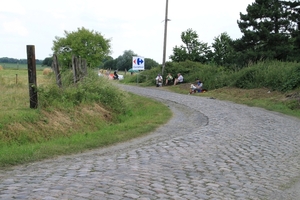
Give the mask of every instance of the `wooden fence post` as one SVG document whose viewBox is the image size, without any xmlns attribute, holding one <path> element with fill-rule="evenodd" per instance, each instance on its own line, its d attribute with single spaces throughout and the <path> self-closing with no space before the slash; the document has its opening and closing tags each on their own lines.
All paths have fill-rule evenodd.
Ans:
<svg viewBox="0 0 300 200">
<path fill-rule="evenodd" d="M 30 108 L 36 109 L 38 106 L 38 98 L 37 91 L 36 72 L 36 67 L 35 50 L 35 46 L 33 45 L 27 45 L 27 55 L 28 73 L 29 88 L 30 102 Z"/>
<path fill-rule="evenodd" d="M 61 76 L 59 68 L 58 63 L 57 55 L 55 54 L 54 53 L 53 58 L 52 67 L 55 73 L 56 78 L 56 82 L 60 89 L 62 87 Z"/>
<path fill-rule="evenodd" d="M 87 74 L 87 63 L 85 59 L 83 59 L 82 62 L 82 67 L 83 75 L 86 76 L 87 76 L 88 72 Z"/>
<path fill-rule="evenodd" d="M 77 59 L 74 54 L 72 57 L 72 64 L 73 74 L 73 78 L 75 80 L 73 80 L 75 84 L 77 81 L 77 76 L 78 72 L 77 67 Z"/>
</svg>

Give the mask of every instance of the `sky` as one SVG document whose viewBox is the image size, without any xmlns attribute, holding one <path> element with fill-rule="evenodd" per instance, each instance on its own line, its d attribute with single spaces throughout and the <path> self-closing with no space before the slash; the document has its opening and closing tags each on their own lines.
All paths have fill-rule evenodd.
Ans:
<svg viewBox="0 0 300 200">
<path fill-rule="evenodd" d="M 95 31 L 102 34 L 105 38 L 111 40 L 111 56 L 114 58 L 123 55 L 124 51 L 131 50 L 139 56 L 152 59 L 161 64 L 163 59 L 164 27 L 164 23 L 166 7 L 166 0 L 6 0 L 4 5 L 2 2 L 0 9 L 0 57 L 6 57 L 20 59 L 27 59 L 26 48 L 27 45 L 34 45 L 36 58 L 42 60 L 47 57 L 51 57 L 53 53 L 51 49 L 56 36 L 60 37 L 64 37 L 64 31 L 73 32 L 83 27 L 91 31 Z M 242 35 L 236 21 L 240 19 L 240 12 L 245 14 L 247 6 L 256 0 L 210 0 L 206 1 L 202 0 L 168 0 L 168 15 L 167 32 L 166 61 L 170 60 L 169 57 L 173 52 L 173 47 L 183 45 L 180 37 L 181 33 L 189 29 L 193 30 L 198 34 L 200 42 L 206 43 L 210 46 L 214 42 L 214 38 L 225 32 L 233 39 L 241 38 Z"/>
</svg>

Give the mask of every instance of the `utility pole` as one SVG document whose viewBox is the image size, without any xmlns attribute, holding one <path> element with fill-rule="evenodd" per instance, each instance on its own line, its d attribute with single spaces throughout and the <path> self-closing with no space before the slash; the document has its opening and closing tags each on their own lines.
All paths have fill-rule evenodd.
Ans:
<svg viewBox="0 0 300 200">
<path fill-rule="evenodd" d="M 165 17 L 165 21 L 164 34 L 164 38 L 163 53 L 162 69 L 162 77 L 164 73 L 165 64 L 166 60 L 166 50 L 167 34 L 167 30 L 168 14 L 168 0 L 166 0 L 166 4 Z"/>
</svg>

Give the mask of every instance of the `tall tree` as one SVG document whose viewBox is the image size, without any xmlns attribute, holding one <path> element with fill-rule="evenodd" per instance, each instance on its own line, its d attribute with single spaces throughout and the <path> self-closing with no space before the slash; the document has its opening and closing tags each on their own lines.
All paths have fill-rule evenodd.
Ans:
<svg viewBox="0 0 300 200">
<path fill-rule="evenodd" d="M 60 37 L 56 36 L 53 42 L 53 48 L 52 46 L 53 53 L 57 55 L 60 63 L 65 67 L 69 67 L 71 63 L 72 55 L 80 57 L 86 60 L 89 67 L 94 68 L 99 67 L 103 59 L 107 57 L 110 52 L 110 40 L 103 37 L 99 32 L 91 31 L 82 27 L 76 31 L 70 32 L 65 31 L 65 37 Z"/>
<path fill-rule="evenodd" d="M 120 56 L 116 59 L 116 69 L 123 70 L 127 69 L 128 71 L 131 67 L 132 69 L 132 57 L 138 55 L 131 50 L 126 50 L 122 53 L 124 54 Z"/>
<path fill-rule="evenodd" d="M 150 69 L 154 67 L 158 67 L 159 66 L 159 62 L 158 64 L 155 60 L 149 58 L 145 58 L 145 69 Z"/>
<path fill-rule="evenodd" d="M 286 11 L 288 15 L 287 15 L 290 22 L 289 26 L 287 28 L 290 33 L 291 33 L 291 37 L 290 39 L 294 46 L 293 52 L 290 57 L 289 60 L 294 61 L 300 61 L 300 1 L 298 0 L 293 0 L 291 1 L 282 1 L 283 6 Z"/>
<path fill-rule="evenodd" d="M 219 36 L 214 38 L 214 42 L 212 43 L 212 47 L 214 51 L 213 54 L 213 60 L 217 65 L 227 67 L 231 66 L 233 64 L 233 60 L 235 52 L 233 46 L 233 41 L 230 37 L 230 36 L 225 32 Z"/>
<path fill-rule="evenodd" d="M 173 49 L 173 55 L 169 56 L 171 60 L 177 62 L 188 60 L 198 62 L 205 63 L 209 61 L 209 56 L 211 56 L 211 52 L 210 48 L 207 43 L 199 42 L 198 39 L 198 34 L 194 31 L 191 29 L 186 30 L 188 31 L 182 32 L 181 36 L 181 40 L 185 44 L 178 47 L 177 44 Z"/>
<path fill-rule="evenodd" d="M 287 10 L 283 8 L 283 3 L 279 0 L 257 0 L 247 7 L 247 14 L 240 13 L 240 19 L 237 23 L 243 35 L 241 39 L 243 46 L 242 50 L 248 60 L 255 62 L 262 59 L 271 59 L 286 60 L 293 49 L 293 45 L 289 39 L 290 37 L 290 33 L 288 29 L 290 23 Z"/>
<path fill-rule="evenodd" d="M 54 57 L 47 57 L 43 60 L 42 65 L 43 66 L 52 66 L 53 58 Z"/>
</svg>

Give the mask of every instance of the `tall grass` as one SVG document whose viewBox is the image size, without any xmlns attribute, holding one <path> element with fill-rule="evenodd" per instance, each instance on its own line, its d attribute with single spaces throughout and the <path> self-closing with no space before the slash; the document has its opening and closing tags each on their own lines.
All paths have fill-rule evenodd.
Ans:
<svg viewBox="0 0 300 200">
<path fill-rule="evenodd" d="M 292 63 L 273 61 L 269 61 L 265 62 L 261 62 L 255 65 L 246 68 L 242 70 L 237 73 L 232 75 L 231 79 L 234 80 L 230 86 L 234 86 L 240 88 L 244 88 L 248 89 L 264 87 L 269 88 L 272 90 L 282 91 L 284 92 L 295 89 L 300 87 L 300 63 Z"/>
<path fill-rule="evenodd" d="M 52 157 L 58 155 L 81 152 L 89 149 L 101 147 L 130 139 L 146 133 L 154 129 L 159 125 L 165 123 L 171 116 L 170 110 L 165 106 L 155 101 L 129 94 L 118 89 L 117 85 L 113 84 L 103 77 L 98 77 L 96 73 L 92 72 L 82 80 L 74 85 L 71 79 L 72 75 L 69 71 L 62 74 L 63 80 L 63 88 L 56 87 L 54 75 L 43 75 L 41 71 L 37 71 L 38 94 L 39 104 L 38 109 L 29 109 L 29 99 L 28 84 L 26 80 L 27 70 L 18 70 L 19 78 L 20 82 L 16 84 L 13 80 L 15 77 L 15 70 L 7 70 L 5 69 L 0 71 L 0 88 L 2 93 L 0 96 L 0 167 L 24 163 Z"/>
<path fill-rule="evenodd" d="M 12 143 L 8 143 L 0 140 L 0 167 L 8 166 L 30 162 L 53 157 L 53 156 L 71 154 L 85 151 L 91 149 L 102 147 L 131 139 L 145 134 L 153 130 L 158 126 L 164 123 L 172 115 L 166 106 L 151 100 L 133 95 L 128 95 L 128 112 L 122 114 L 118 116 L 120 122 L 116 123 L 104 123 L 103 120 L 96 120 L 93 118 L 89 118 L 95 123 L 99 123 L 99 127 L 95 130 L 88 130 L 88 124 L 82 124 L 86 130 L 84 131 L 78 131 L 78 129 L 74 128 L 73 132 L 69 134 L 65 134 L 62 132 L 54 137 L 53 133 L 49 133 L 53 138 L 45 140 L 45 134 L 43 137 L 42 135 L 42 129 L 40 134 L 44 139 L 37 142 L 29 142 L 21 143 L 17 140 L 28 140 L 21 137 L 30 137 L 25 132 L 21 134 L 19 138 Z"/>
<path fill-rule="evenodd" d="M 28 65 L 26 64 L 10 63 L 0 63 L 0 66 L 2 66 L 2 68 L 12 70 L 24 70 L 28 68 Z M 41 70 L 45 68 L 46 66 L 44 67 L 40 65 L 36 65 L 36 69 L 39 70 Z"/>
</svg>

